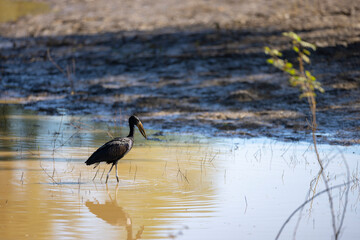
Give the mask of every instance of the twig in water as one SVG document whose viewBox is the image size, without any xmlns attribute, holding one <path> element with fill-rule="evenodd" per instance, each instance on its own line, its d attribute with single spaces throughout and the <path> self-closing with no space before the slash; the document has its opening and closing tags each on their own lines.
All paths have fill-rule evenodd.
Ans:
<svg viewBox="0 0 360 240">
<path fill-rule="evenodd" d="M 134 180 L 133 180 L 135 183 L 137 172 L 137 164 L 135 164 L 135 169 Z"/>
<path fill-rule="evenodd" d="M 304 208 L 303 206 L 300 211 L 298 219 L 294 229 L 293 235 L 293 239 L 295 240 L 296 238 L 296 233 L 298 228 L 300 224 L 302 213 L 302 212 Z M 307 194 L 305 198 L 305 202 L 307 200 L 310 195 L 310 194 L 312 191 L 312 185 L 315 180 L 316 179 L 313 179 L 310 184 L 310 186 Z M 313 200 L 310 204 L 310 212 L 311 212 Z M 315 195 L 315 192 L 314 193 Z"/>
<path fill-rule="evenodd" d="M 23 180 L 24 172 L 22 172 L 21 179 L 22 180 L 20 180 L 23 185 Z"/>
<path fill-rule="evenodd" d="M 261 153 L 261 149 L 259 148 L 253 155 L 257 162 L 261 162 L 261 158 L 262 154 Z M 259 159 L 258 157 L 259 155 Z"/>
<path fill-rule="evenodd" d="M 188 184 L 189 184 L 188 178 L 186 176 L 181 170 L 179 167 L 178 171 L 178 175 L 180 172 L 180 176 L 185 179 Z"/>
<path fill-rule="evenodd" d="M 318 185 L 319 180 L 321 175 L 319 171 L 317 178 L 316 179 L 316 180 L 314 188 L 312 191 L 313 193 L 313 197 L 316 193 L 316 189 Z M 313 202 L 314 201 L 311 201 L 310 206 L 310 211 L 311 213 Z"/>
<path fill-rule="evenodd" d="M 80 173 L 78 181 L 78 193 L 80 193 L 81 183 L 81 170 Z"/>
<path fill-rule="evenodd" d="M 281 155 L 282 158 L 287 152 L 293 144 L 289 144 L 289 145 L 286 149 Z"/>
<path fill-rule="evenodd" d="M 246 207 L 245 205 L 244 215 L 246 213 L 248 206 L 248 204 L 247 199 L 245 194 L 244 199 L 245 197 L 245 201 Z"/>
<path fill-rule="evenodd" d="M 54 183 L 58 185 L 60 184 L 56 181 L 55 180 L 52 176 L 49 175 L 43 167 L 40 161 L 40 166 L 42 169 L 46 174 L 53 182 Z"/>
<path fill-rule="evenodd" d="M 112 140 L 114 137 L 112 133 L 111 135 L 111 130 L 109 126 L 110 125 L 107 125 L 108 131 L 107 129 L 107 134 Z"/>
<path fill-rule="evenodd" d="M 336 234 L 335 239 L 337 239 L 339 237 L 340 233 L 341 230 L 344 222 L 346 210 L 347 210 L 348 200 L 349 191 L 350 187 L 348 185 L 347 187 L 345 197 L 345 201 L 344 208 L 338 228 Z M 350 172 L 349 167 L 345 158 L 342 152 L 340 152 L 347 171 L 347 181 L 350 182 Z"/>
<path fill-rule="evenodd" d="M 216 158 L 219 153 L 218 151 L 217 153 L 215 153 L 213 157 L 208 161 L 211 163 L 212 163 L 215 158 Z"/>
<path fill-rule="evenodd" d="M 52 177 L 54 177 L 55 173 L 55 166 L 53 169 Z"/>
<path fill-rule="evenodd" d="M 166 162 L 164 168 L 164 170 L 162 176 L 166 175 L 167 161 Z"/>
<path fill-rule="evenodd" d="M 293 216 L 307 204 L 312 201 L 319 196 L 334 189 L 342 187 L 350 184 L 353 181 L 350 181 L 345 183 L 337 185 L 336 185 L 330 188 L 326 188 L 325 190 L 319 192 L 309 199 L 302 203 L 299 207 L 295 209 L 285 221 L 281 227 L 278 233 L 275 238 L 275 240 L 279 239 L 280 236 L 282 232 L 285 227 L 289 222 Z"/>
<path fill-rule="evenodd" d="M 178 176 L 180 172 L 181 178 L 184 178 L 189 185 L 189 182 L 186 176 L 181 170 L 178 158 L 177 160 L 178 170 L 177 176 Z M 204 159 L 204 161 L 205 163 L 206 159 Z"/>
</svg>

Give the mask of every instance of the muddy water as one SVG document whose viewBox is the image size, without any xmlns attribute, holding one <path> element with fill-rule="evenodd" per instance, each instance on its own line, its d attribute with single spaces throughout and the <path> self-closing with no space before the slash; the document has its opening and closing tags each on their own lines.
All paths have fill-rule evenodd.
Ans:
<svg viewBox="0 0 360 240">
<path fill-rule="evenodd" d="M 268 139 L 240 139 L 206 138 L 199 136 L 173 134 L 167 135 L 148 129 L 149 140 L 144 140 L 137 131 L 134 149 L 119 164 L 120 184 L 117 183 L 113 172 L 108 184 L 104 184 L 105 176 L 110 166 L 100 165 L 98 172 L 83 163 L 92 152 L 104 142 L 110 139 L 109 134 L 126 135 L 127 130 L 96 122 L 96 118 L 88 118 L 61 116 L 39 116 L 15 106 L 1 106 L 0 165 L 0 227 L 1 239 L 160 239 L 274 239 L 285 219 L 306 199 L 310 183 L 317 175 L 318 167 L 309 143 L 290 143 L 278 142 Z M 327 173 L 331 186 L 347 181 L 347 176 L 353 180 L 348 193 L 344 187 L 333 190 L 334 210 L 338 222 L 348 195 L 348 202 L 342 239 L 356 239 L 360 234 L 359 198 L 360 194 L 358 164 L 360 157 L 359 146 L 335 147 L 321 144 L 320 153 L 327 166 Z M 300 216 L 295 214 L 279 239 L 292 239 L 298 218 L 300 222 L 295 235 L 299 239 L 330 239 L 332 235 L 331 216 L 326 195 L 321 195 L 303 209 Z M 325 189 L 320 181 L 316 191 Z M 344 158 L 349 166 L 349 176 L 346 170 Z"/>
</svg>

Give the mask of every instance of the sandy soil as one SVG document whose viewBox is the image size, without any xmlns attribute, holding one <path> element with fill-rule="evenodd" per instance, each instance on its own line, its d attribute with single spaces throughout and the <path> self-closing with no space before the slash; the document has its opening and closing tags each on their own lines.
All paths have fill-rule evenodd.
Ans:
<svg viewBox="0 0 360 240">
<path fill-rule="evenodd" d="M 46 0 L 51 6 L 51 12 L 41 15 L 24 17 L 14 22 L 0 24 L 0 89 L 2 102 L 22 102 L 28 108 L 51 114 L 95 114 L 110 119 L 121 110 L 123 116 L 136 112 L 141 116 L 146 125 L 156 129 L 175 131 L 198 131 L 209 135 L 266 136 L 284 140 L 310 140 L 308 124 L 309 112 L 306 102 L 298 98 L 299 92 L 288 86 L 286 76 L 267 64 L 263 47 L 268 45 L 282 49 L 289 58 L 293 57 L 287 40 L 280 35 L 284 31 L 295 31 L 304 39 L 317 45 L 319 49 L 311 55 L 312 63 L 308 68 L 322 83 L 326 92 L 317 96 L 318 106 L 319 141 L 337 144 L 352 144 L 360 142 L 360 5 L 355 1 L 284 1 L 276 0 L 234 1 L 206 0 L 163 1 L 136 0 L 128 1 L 105 0 L 101 1 L 81 0 L 56 1 Z M 64 74 L 55 66 L 54 62 L 59 65 L 68 74 Z M 53 62 L 48 58 L 49 49 Z"/>
</svg>

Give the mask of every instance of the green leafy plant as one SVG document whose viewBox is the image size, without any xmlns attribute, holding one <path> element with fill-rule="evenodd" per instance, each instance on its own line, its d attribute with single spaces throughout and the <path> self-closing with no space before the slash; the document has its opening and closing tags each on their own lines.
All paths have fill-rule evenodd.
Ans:
<svg viewBox="0 0 360 240">
<path fill-rule="evenodd" d="M 321 170 L 323 169 L 323 165 L 321 161 L 317 150 L 316 139 L 316 131 L 317 127 L 316 120 L 316 89 L 320 92 L 325 92 L 321 85 L 311 73 L 311 72 L 305 69 L 305 64 L 310 64 L 311 62 L 309 57 L 311 53 L 308 49 L 315 51 L 317 46 L 308 42 L 302 40 L 296 33 L 292 32 L 286 32 L 282 34 L 290 39 L 292 46 L 293 51 L 297 54 L 297 64 L 292 63 L 288 60 L 284 58 L 282 53 L 276 49 L 272 49 L 269 47 L 265 47 L 265 53 L 271 57 L 267 61 L 268 63 L 281 70 L 289 75 L 289 82 L 291 86 L 299 88 L 301 92 L 300 98 L 307 98 L 311 112 L 312 121 L 311 122 L 312 135 L 316 154 Z"/>
<path fill-rule="evenodd" d="M 299 88 L 301 92 L 300 98 L 306 98 L 309 104 L 312 119 L 310 125 L 312 130 L 312 134 L 314 149 L 320 168 L 313 193 L 315 198 L 316 186 L 321 175 L 326 188 L 325 191 L 327 193 L 331 212 L 333 233 L 336 240 L 338 239 L 342 228 L 346 210 L 346 203 L 339 223 L 337 227 L 333 201 L 327 177 L 324 172 L 324 167 L 319 155 L 317 147 L 316 134 L 317 125 L 316 122 L 316 91 L 323 93 L 324 90 L 316 79 L 304 66 L 311 63 L 309 56 L 311 54 L 309 50 L 316 51 L 316 46 L 308 42 L 304 41 L 294 32 L 286 32 L 282 34 L 291 39 L 292 49 L 297 55 L 297 64 L 293 64 L 288 60 L 284 58 L 282 53 L 278 50 L 265 47 L 265 53 L 271 57 L 267 61 L 267 62 L 277 68 L 289 75 L 289 82 L 291 86 Z M 283 225 L 275 239 L 278 239 L 284 226 Z"/>
<path fill-rule="evenodd" d="M 299 87 L 302 92 L 301 97 L 316 97 L 315 90 L 322 92 L 324 92 L 324 90 L 321 86 L 320 82 L 316 81 L 316 79 L 309 71 L 305 70 L 304 65 L 311 63 L 309 57 L 311 53 L 308 49 L 316 50 L 316 46 L 310 43 L 303 41 L 298 35 L 293 32 L 287 32 L 282 34 L 292 39 L 292 49 L 297 53 L 298 57 L 298 68 L 295 68 L 293 63 L 290 62 L 286 59 L 282 59 L 283 54 L 278 50 L 265 47 L 265 54 L 272 56 L 267 61 L 268 63 L 285 72 L 290 75 L 289 81 L 291 85 L 295 87 Z"/>
</svg>

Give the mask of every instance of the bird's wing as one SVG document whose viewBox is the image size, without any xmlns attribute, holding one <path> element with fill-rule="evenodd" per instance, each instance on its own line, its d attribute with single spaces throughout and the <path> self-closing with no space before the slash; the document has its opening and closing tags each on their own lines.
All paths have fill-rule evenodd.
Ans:
<svg viewBox="0 0 360 240">
<path fill-rule="evenodd" d="M 108 163 L 111 163 L 116 161 L 123 157 L 130 149 L 131 147 L 130 142 L 125 139 L 118 138 L 110 141 L 106 143 L 94 152 L 85 163 L 88 165 L 105 161 Z"/>
</svg>

